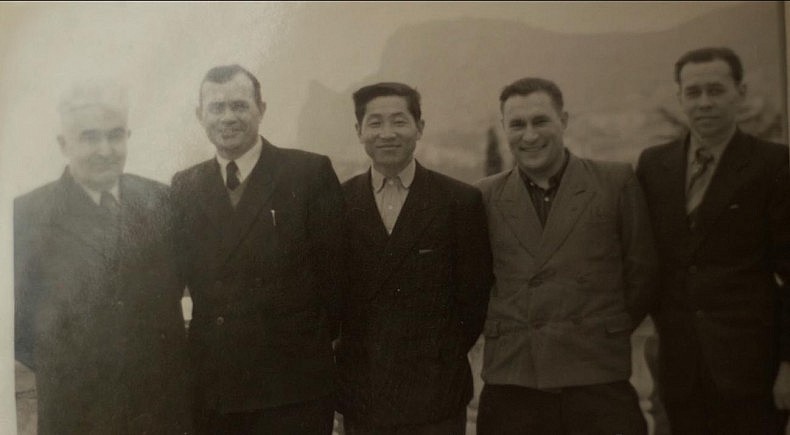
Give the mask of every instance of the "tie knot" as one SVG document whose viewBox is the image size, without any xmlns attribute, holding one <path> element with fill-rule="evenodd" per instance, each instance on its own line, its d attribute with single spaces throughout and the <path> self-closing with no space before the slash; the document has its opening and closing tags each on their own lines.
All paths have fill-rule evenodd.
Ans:
<svg viewBox="0 0 790 435">
<path fill-rule="evenodd" d="M 102 191 L 100 198 L 100 206 L 109 212 L 112 216 L 118 216 L 120 212 L 120 206 L 117 200 L 114 195 L 107 191 Z"/>
<path fill-rule="evenodd" d="M 230 161 L 226 167 L 226 184 L 227 188 L 231 190 L 235 190 L 240 184 L 239 176 L 238 174 L 239 170 L 237 165 L 234 161 Z"/>
<path fill-rule="evenodd" d="M 714 160 L 714 156 L 708 148 L 704 147 L 701 147 L 696 150 L 695 155 L 695 159 L 700 165 L 706 166 Z"/>
</svg>

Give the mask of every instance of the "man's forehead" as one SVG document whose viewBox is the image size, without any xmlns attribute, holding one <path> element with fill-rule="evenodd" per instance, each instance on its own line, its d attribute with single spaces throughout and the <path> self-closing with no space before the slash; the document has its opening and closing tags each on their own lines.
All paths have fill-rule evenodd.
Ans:
<svg viewBox="0 0 790 435">
<path fill-rule="evenodd" d="M 705 62 L 691 62 L 684 65 L 679 74 L 681 85 L 694 85 L 706 83 L 735 82 L 730 66 L 725 61 L 718 59 L 714 60 Z"/>
<path fill-rule="evenodd" d="M 557 113 L 555 105 L 550 96 L 544 92 L 535 92 L 527 95 L 516 95 L 512 96 L 506 100 L 503 106 L 503 114 L 506 116 L 535 116 L 552 113 Z"/>
<path fill-rule="evenodd" d="M 240 73 L 235 75 L 228 81 L 221 83 L 210 81 L 204 81 L 201 87 L 201 92 L 204 98 L 221 99 L 252 99 L 254 88 L 252 81 L 243 74 Z"/>
<path fill-rule="evenodd" d="M 127 120 L 127 112 L 119 110 L 116 108 L 95 104 L 84 106 L 62 113 L 62 121 L 64 126 L 81 130 L 106 129 L 122 128 L 126 126 Z"/>
</svg>

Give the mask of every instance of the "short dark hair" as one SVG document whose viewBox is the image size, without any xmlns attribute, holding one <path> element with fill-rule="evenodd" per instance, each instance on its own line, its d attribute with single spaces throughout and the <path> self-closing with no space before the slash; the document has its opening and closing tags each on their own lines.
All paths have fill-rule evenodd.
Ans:
<svg viewBox="0 0 790 435">
<path fill-rule="evenodd" d="M 231 65 L 222 65 L 211 68 L 205 75 L 201 83 L 199 93 L 199 104 L 202 108 L 202 87 L 205 82 L 209 82 L 221 84 L 229 81 L 235 76 L 240 73 L 243 74 L 249 78 L 253 84 L 255 101 L 259 109 L 262 108 L 263 103 L 260 84 L 256 77 L 253 74 L 243 67 L 237 64 L 233 64 Z"/>
<path fill-rule="evenodd" d="M 405 98 L 408 110 L 416 121 L 421 120 L 421 109 L 420 104 L 421 96 L 417 90 L 405 84 L 396 82 L 381 82 L 375 84 L 362 87 L 353 93 L 353 100 L 355 107 L 355 114 L 358 122 L 361 123 L 364 117 L 366 110 L 366 105 L 372 100 L 378 97 L 389 96 L 399 96 Z"/>
<path fill-rule="evenodd" d="M 534 77 L 528 77 L 517 80 L 503 88 L 500 94 L 500 110 L 502 111 L 505 103 L 509 98 L 516 95 L 525 96 L 537 92 L 544 92 L 550 97 L 557 112 L 562 112 L 564 105 L 563 96 L 561 90 L 553 81 L 546 79 Z"/>
<path fill-rule="evenodd" d="M 698 63 L 709 62 L 717 60 L 723 60 L 729 65 L 732 76 L 736 84 L 740 84 L 743 78 L 743 67 L 739 56 L 731 49 L 727 47 L 704 47 L 687 52 L 675 63 L 674 78 L 676 83 L 680 85 L 680 74 L 683 67 L 689 63 Z"/>
</svg>

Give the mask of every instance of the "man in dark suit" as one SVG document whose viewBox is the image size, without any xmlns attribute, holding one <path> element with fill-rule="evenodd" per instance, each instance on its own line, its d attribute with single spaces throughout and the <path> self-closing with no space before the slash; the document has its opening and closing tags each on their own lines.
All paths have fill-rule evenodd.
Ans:
<svg viewBox="0 0 790 435">
<path fill-rule="evenodd" d="M 634 388 L 628 383 L 631 372 L 630 332 L 643 320 L 653 297 L 657 265 L 646 204 L 636 178 L 629 165 L 578 158 L 564 148 L 563 135 L 568 119 L 560 89 L 553 82 L 539 78 L 524 78 L 505 87 L 500 96 L 503 126 L 517 167 L 479 181 L 487 211 L 496 279 L 484 328 L 485 342 L 482 377 L 485 383 L 479 403 L 478 424 L 479 434 L 645 434 L 647 429 Z"/>
<path fill-rule="evenodd" d="M 38 401 L 38 434 L 181 434 L 190 432 L 191 421 L 186 372 L 186 335 L 179 301 L 183 291 L 169 237 L 170 227 L 166 185 L 122 172 L 128 143 L 127 112 L 124 89 L 108 82 L 94 81 L 78 85 L 66 93 L 60 107 L 62 133 L 57 139 L 69 163 L 61 178 L 15 200 L 15 358 L 35 372 Z"/>
<path fill-rule="evenodd" d="M 344 183 L 349 229 L 351 286 L 345 297 L 341 339 L 338 349 L 338 363 L 341 374 L 341 407 L 346 434 L 465 434 L 466 405 L 474 392 L 467 354 L 480 334 L 485 314 L 492 273 L 484 210 L 479 192 L 473 187 L 422 167 L 412 156 L 424 128 L 418 91 L 402 83 L 379 83 L 359 89 L 353 96 L 357 121 L 357 134 L 372 162 L 372 168 Z"/>
<path fill-rule="evenodd" d="M 174 175 L 172 184 L 186 278 L 194 306 L 189 336 L 192 359 L 196 369 L 197 430 L 201 433 L 268 433 L 311 434 L 332 432 L 334 380 L 332 340 L 337 334 L 339 292 L 343 285 L 343 201 L 341 188 L 328 158 L 311 153 L 275 147 L 257 133 L 266 107 L 256 77 L 238 65 L 213 67 L 206 75 L 201 85 L 197 116 L 218 154 L 213 158 Z"/>
<path fill-rule="evenodd" d="M 638 173 L 647 197 L 661 263 L 661 287 L 659 304 L 654 313 L 660 339 L 658 380 L 673 434 L 760 434 L 779 433 L 781 422 L 770 393 L 774 384 L 776 406 L 786 410 L 790 404 L 790 327 L 786 317 L 777 316 L 786 300 L 786 288 L 779 288 L 776 274 L 786 283 L 790 277 L 790 179 L 788 175 L 788 147 L 766 142 L 741 132 L 736 125 L 737 112 L 746 92 L 741 61 L 729 48 L 703 48 L 686 53 L 674 66 L 679 101 L 689 120 L 690 134 L 677 141 L 645 150 L 639 160 Z"/>
</svg>

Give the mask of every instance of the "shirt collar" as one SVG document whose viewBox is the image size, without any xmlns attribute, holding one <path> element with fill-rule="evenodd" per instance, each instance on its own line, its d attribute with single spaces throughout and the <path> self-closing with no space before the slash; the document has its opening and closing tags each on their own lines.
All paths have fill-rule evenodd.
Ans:
<svg viewBox="0 0 790 435">
<path fill-rule="evenodd" d="M 728 138 L 721 142 L 711 145 L 706 145 L 705 147 L 714 158 L 714 162 L 718 162 L 725 149 L 737 132 L 737 127 Z M 696 140 L 693 134 L 689 134 L 688 144 L 689 142 L 688 151 L 688 161 L 693 161 L 697 150 L 703 146 L 698 140 Z"/>
<path fill-rule="evenodd" d="M 255 145 L 241 156 L 234 160 L 238 168 L 238 177 L 240 182 L 243 182 L 252 171 L 259 159 L 262 152 L 262 138 L 258 135 Z M 231 160 L 226 159 L 217 154 L 216 159 L 219 164 L 223 180 L 227 180 L 227 165 Z"/>
<path fill-rule="evenodd" d="M 102 191 L 92 189 L 88 187 L 81 183 L 77 182 L 77 183 L 89 196 L 93 200 L 95 204 L 100 205 L 101 203 L 101 197 Z M 119 184 L 116 180 L 116 183 L 107 191 L 115 197 L 116 201 L 120 202 Z"/>
<path fill-rule="evenodd" d="M 405 189 L 409 189 L 414 179 L 416 168 L 416 162 L 413 157 L 406 167 L 397 175 Z M 371 166 L 371 182 L 375 193 L 376 192 L 380 191 L 383 187 L 386 176 L 377 170 L 375 167 Z"/>
<path fill-rule="evenodd" d="M 560 183 L 568 164 L 570 153 L 566 148 L 564 151 L 564 160 L 563 164 L 558 172 L 549 178 L 549 186 L 546 191 L 556 188 Z M 532 184 L 539 189 L 541 187 L 531 179 L 525 172 L 518 168 L 519 173 L 523 181 L 527 184 Z"/>
</svg>

